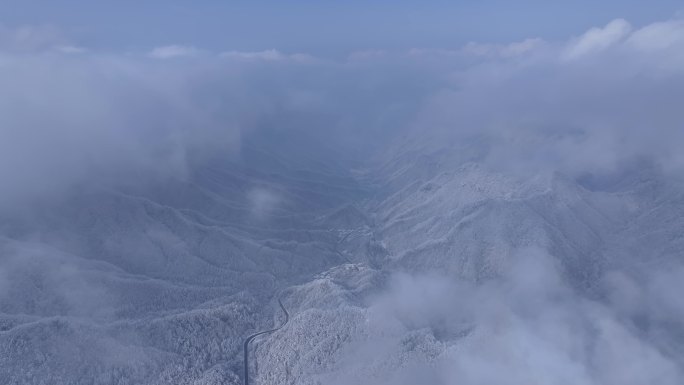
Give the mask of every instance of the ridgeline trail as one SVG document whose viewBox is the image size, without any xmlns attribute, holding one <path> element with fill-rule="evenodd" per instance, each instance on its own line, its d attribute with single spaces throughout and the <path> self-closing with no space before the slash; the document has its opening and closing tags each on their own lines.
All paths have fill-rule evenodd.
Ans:
<svg viewBox="0 0 684 385">
<path fill-rule="evenodd" d="M 244 353 L 244 385 L 249 385 L 249 345 L 253 339 L 261 335 L 271 333 L 276 331 L 282 328 L 288 323 L 289 319 L 289 314 L 283 304 L 279 297 L 278 303 L 285 315 L 285 321 L 279 326 L 273 329 L 263 331 L 255 333 L 246 338 L 243 345 Z"/>
</svg>

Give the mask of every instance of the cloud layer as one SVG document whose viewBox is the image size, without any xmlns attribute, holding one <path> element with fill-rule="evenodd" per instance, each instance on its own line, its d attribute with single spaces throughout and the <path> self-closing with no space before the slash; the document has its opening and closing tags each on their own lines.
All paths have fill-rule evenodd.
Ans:
<svg viewBox="0 0 684 385">
<path fill-rule="evenodd" d="M 168 45 L 137 53 L 106 53 L 80 48 L 51 26 L 0 30 L 0 212 L 66 197 L 71 190 L 189 178 L 195 169 L 215 158 L 239 158 L 243 139 L 258 131 L 267 142 L 298 135 L 307 138 L 306 145 L 289 151 L 326 151 L 331 160 L 347 165 L 373 166 L 404 148 L 425 156 L 449 153 L 447 168 L 471 161 L 508 173 L 527 177 L 562 173 L 574 178 L 611 173 L 645 160 L 675 180 L 684 168 L 684 108 L 684 22 L 678 18 L 636 28 L 621 18 L 558 43 L 533 37 L 508 44 L 471 43 L 459 48 L 416 48 L 406 52 L 378 49 L 357 51 L 338 61 L 276 50 L 209 52 L 185 45 Z M 382 374 L 396 384 L 418 382 L 480 384 L 484 383 L 605 384 L 676 384 L 683 375 L 680 364 L 664 351 L 659 325 L 677 322 L 684 314 L 684 306 L 675 294 L 684 275 L 681 269 L 648 271 L 641 280 L 618 270 L 605 276 L 600 301 L 577 295 L 545 252 L 530 250 L 519 256 L 501 281 L 479 285 L 438 276 L 397 275 L 388 291 L 374 302 L 370 310 L 372 327 L 391 331 L 346 353 L 341 383 L 351 383 L 346 374 L 365 366 L 369 351 L 379 355 L 395 345 L 415 342 L 403 339 L 406 332 L 429 333 L 441 348 L 432 362 L 412 362 L 409 370 Z M 82 293 L 98 286 L 78 280 L 77 268 L 61 270 L 52 250 L 33 250 L 11 245 L 5 255 L 30 255 L 24 260 L 7 256 L 0 266 L 0 288 L 9 286 L 7 276 L 32 271 L 34 263 L 58 271 L 46 281 L 60 295 L 66 314 L 108 316 L 96 313 L 99 299 Z M 288 202 L 277 191 L 257 185 L 246 192 L 252 217 L 263 221 Z M 655 335 L 643 335 L 638 322 L 652 323 Z"/>
<path fill-rule="evenodd" d="M 505 45 L 471 43 L 458 50 L 414 49 L 406 53 L 378 50 L 353 53 L 343 62 L 318 59 L 306 54 L 286 54 L 276 50 L 215 54 L 180 45 L 157 47 L 145 55 L 82 54 L 74 57 L 63 53 L 84 52 L 53 27 L 25 27 L 1 30 L 4 53 L 0 53 L 3 87 L 0 92 L 2 179 L 8 181 L 3 195 L 18 197 L 62 188 L 75 180 L 103 173 L 103 169 L 149 169 L 175 176 L 187 174 L 189 156 L 206 152 L 206 147 L 230 151 L 239 148 L 239 131 L 268 115 L 270 124 L 287 126 L 296 113 L 299 124 L 313 130 L 330 130 L 338 140 L 366 132 L 365 147 L 379 149 L 402 132 L 423 142 L 449 143 L 476 136 L 488 137 L 486 162 L 519 170 L 541 167 L 578 174 L 616 168 L 621 162 L 637 157 L 652 157 L 666 169 L 681 170 L 684 159 L 677 145 L 682 139 L 684 117 L 678 102 L 684 95 L 684 23 L 677 18 L 636 29 L 619 19 L 560 43 L 533 38 Z"/>
<path fill-rule="evenodd" d="M 618 272 L 608 273 L 602 285 L 607 293 L 619 294 L 620 298 L 611 295 L 607 301 L 588 299 L 574 291 L 563 277 L 555 260 L 539 249 L 528 249 L 520 252 L 500 279 L 477 284 L 437 274 L 426 275 L 394 274 L 386 291 L 374 299 L 368 311 L 367 332 L 341 350 L 336 371 L 322 378 L 325 383 L 392 384 L 413 384 L 423 382 L 437 385 L 460 384 L 558 384 L 605 385 L 657 383 L 674 385 L 680 382 L 684 373 L 680 362 L 662 351 L 670 342 L 659 337 L 671 333 L 665 320 L 675 321 L 684 308 L 680 302 L 658 307 L 667 312 L 651 311 L 638 315 L 634 310 L 625 312 L 625 301 L 633 309 L 655 303 L 669 302 L 680 284 L 670 285 L 683 277 L 681 269 L 668 273 L 660 271 L 641 284 Z M 650 325 L 648 334 L 640 327 L 646 323 Z M 668 276 L 666 289 L 659 284 Z"/>
</svg>

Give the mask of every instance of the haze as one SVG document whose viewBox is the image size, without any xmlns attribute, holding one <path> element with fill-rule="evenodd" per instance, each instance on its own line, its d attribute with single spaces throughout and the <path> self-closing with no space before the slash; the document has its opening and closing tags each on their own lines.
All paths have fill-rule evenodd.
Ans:
<svg viewBox="0 0 684 385">
<path fill-rule="evenodd" d="M 44 3 L 8 0 L 0 5 L 0 384 L 370 384 L 681 384 L 684 380 L 684 286 L 684 155 L 684 18 L 676 1 L 540 2 L 349 2 L 342 4 L 251 2 L 123 2 L 104 4 L 73 0 Z"/>
</svg>

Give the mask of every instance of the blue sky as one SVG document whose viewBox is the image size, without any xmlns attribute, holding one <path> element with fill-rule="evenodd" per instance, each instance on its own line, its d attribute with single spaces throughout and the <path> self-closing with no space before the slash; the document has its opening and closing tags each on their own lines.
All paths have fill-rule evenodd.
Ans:
<svg viewBox="0 0 684 385">
<path fill-rule="evenodd" d="M 107 50 L 145 50 L 152 46 L 172 44 L 189 45 L 212 50 L 260 50 L 274 48 L 285 51 L 304 51 L 317 54 L 342 53 L 360 49 L 428 47 L 455 47 L 469 41 L 488 42 L 508 42 L 531 37 L 541 37 L 548 40 L 563 39 L 592 27 L 602 25 L 615 18 L 624 18 L 636 26 L 673 17 L 684 8 L 682 0 L 643 1 L 629 0 L 590 1 L 586 0 L 564 1 L 549 0 L 413 1 L 246 1 L 190 0 L 110 1 L 70 0 L 53 1 L 0 0 L 0 23 L 9 26 L 50 24 L 60 28 L 78 43 L 89 47 Z"/>
</svg>

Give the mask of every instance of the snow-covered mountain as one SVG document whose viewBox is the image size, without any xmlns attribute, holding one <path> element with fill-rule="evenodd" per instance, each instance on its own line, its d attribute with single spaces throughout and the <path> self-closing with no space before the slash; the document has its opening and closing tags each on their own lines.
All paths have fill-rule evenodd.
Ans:
<svg viewBox="0 0 684 385">
<path fill-rule="evenodd" d="M 2 223 L 2 293 L 0 297 L 1 365 L 7 383 L 129 384 L 134 383 L 240 383 L 243 341 L 248 332 L 266 328 L 273 322 L 273 296 L 286 287 L 306 281 L 318 273 L 347 262 L 336 246 L 345 237 L 350 221 L 356 226 L 357 217 L 346 213 L 364 190 L 338 167 L 324 159 L 303 161 L 290 153 L 284 161 L 262 144 L 260 149 L 245 147 L 239 159 L 219 159 L 194 171 L 189 180 L 167 180 L 135 186 L 102 186 L 70 195 L 64 200 L 5 218 Z"/>
<path fill-rule="evenodd" d="M 194 170 L 186 180 L 170 178 L 143 183 L 93 187 L 3 218 L 0 365 L 8 384 L 238 384 L 243 382 L 243 342 L 248 335 L 284 322 L 277 300 L 281 298 L 290 318 L 279 331 L 257 337 L 249 347 L 251 382 L 261 384 L 451 384 L 454 378 L 486 378 L 497 383 L 520 383 L 541 378 L 557 384 L 569 374 L 588 383 L 618 383 L 623 379 L 613 366 L 643 365 L 632 383 L 671 383 L 681 375 L 682 349 L 681 301 L 668 290 L 683 275 L 678 261 L 684 248 L 678 229 L 684 228 L 684 189 L 646 162 L 608 175 L 573 177 L 559 173 L 510 174 L 454 149 L 410 155 L 399 145 L 388 145 L 383 155 L 362 163 L 346 160 L 333 150 L 303 153 L 281 144 L 274 148 L 263 138 L 246 145 L 238 157 L 213 159 Z M 512 373 L 510 379 L 487 373 L 490 366 Z M 573 373 L 557 372 L 555 364 Z"/>
<path fill-rule="evenodd" d="M 402 165 L 401 154 L 380 167 L 382 177 L 375 180 L 376 194 L 364 203 L 374 225 L 363 249 L 350 242 L 347 251 L 358 264 L 340 266 L 285 294 L 294 315 L 287 326 L 267 338 L 257 349 L 259 383 L 280 384 L 451 384 L 459 381 L 514 384 L 529 383 L 677 383 L 682 374 L 682 324 L 677 321 L 683 305 L 671 292 L 682 275 L 680 236 L 672 229 L 680 229 L 684 203 L 681 186 L 646 163 L 616 174 L 571 179 L 563 174 L 523 176 L 506 174 L 475 162 L 452 161 L 448 155 Z"/>
<path fill-rule="evenodd" d="M 177 45 L 158 47 L 146 53 L 90 51 L 68 44 L 66 37 L 48 38 L 52 28 L 0 27 L 0 384 L 139 385 L 415 385 L 529 385 L 676 385 L 684 383 L 684 235 L 684 160 L 680 147 L 684 140 L 684 22 L 678 18 L 634 27 L 621 18 L 561 42 L 534 38 L 507 44 L 469 43 L 459 48 L 410 48 L 347 52 L 341 41 L 325 47 L 323 55 L 277 51 L 221 52 Z"/>
</svg>

